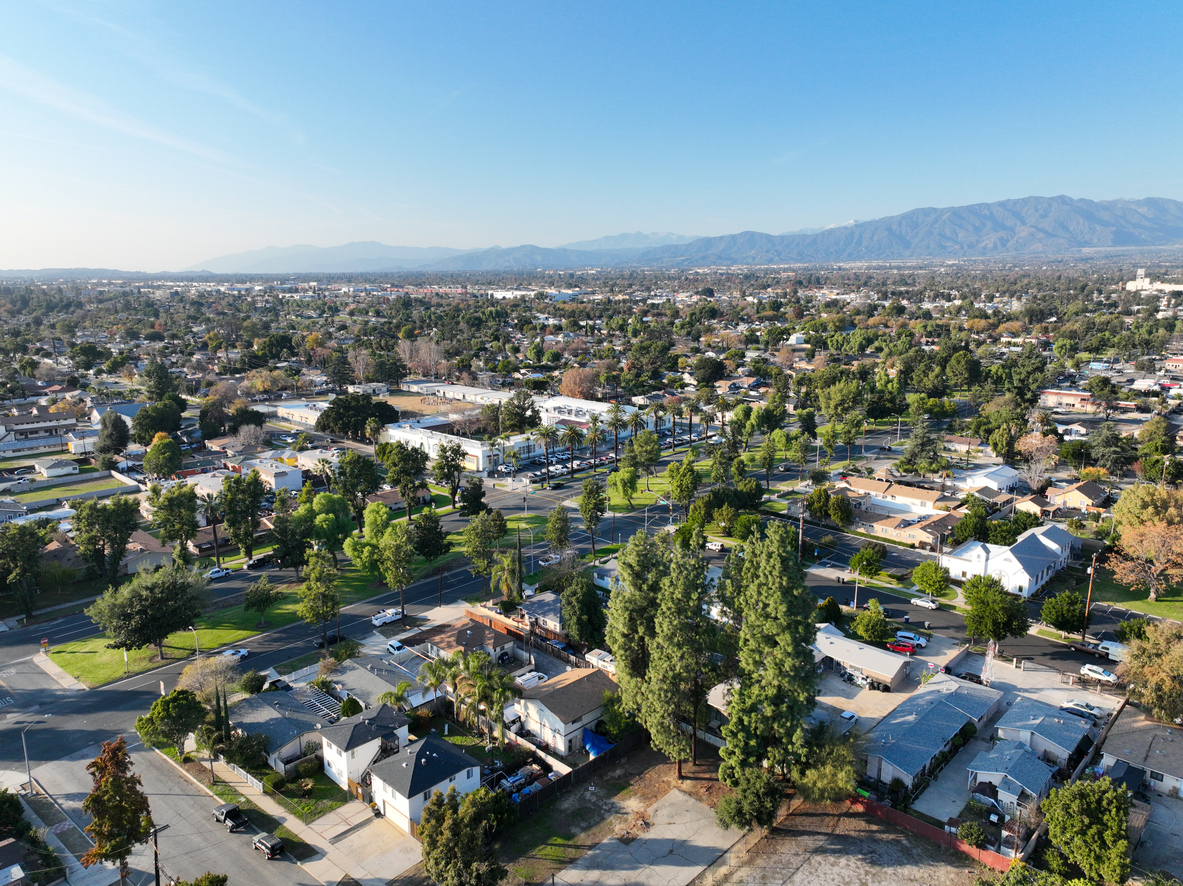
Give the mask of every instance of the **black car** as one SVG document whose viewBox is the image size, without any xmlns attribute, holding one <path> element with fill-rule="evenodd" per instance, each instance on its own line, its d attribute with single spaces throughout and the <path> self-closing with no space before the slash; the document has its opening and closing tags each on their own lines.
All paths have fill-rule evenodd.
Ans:
<svg viewBox="0 0 1183 886">
<path fill-rule="evenodd" d="M 252 842 L 252 848 L 258 849 L 263 852 L 267 859 L 275 858 L 284 851 L 284 845 L 281 839 L 271 834 L 261 834 L 256 836 Z"/>
<path fill-rule="evenodd" d="M 254 557 L 248 561 L 245 567 L 248 570 L 255 570 L 265 568 L 274 564 L 274 556 L 270 554 L 265 554 Z"/>
<path fill-rule="evenodd" d="M 335 645 L 343 639 L 341 635 L 335 632 L 328 632 L 325 636 L 317 635 L 313 640 L 315 648 L 325 648 L 326 645 Z"/>
<path fill-rule="evenodd" d="M 981 685 L 985 684 L 980 675 L 970 672 L 963 672 L 957 675 L 957 678 Z"/>
<path fill-rule="evenodd" d="M 249 822 L 236 804 L 227 803 L 216 807 L 213 811 L 213 818 L 225 826 L 228 832 L 234 832 L 247 826 Z"/>
</svg>

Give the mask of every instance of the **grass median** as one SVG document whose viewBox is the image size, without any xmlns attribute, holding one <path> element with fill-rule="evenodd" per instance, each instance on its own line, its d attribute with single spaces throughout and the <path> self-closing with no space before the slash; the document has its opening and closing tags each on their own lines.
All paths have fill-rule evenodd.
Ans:
<svg viewBox="0 0 1183 886">
<path fill-rule="evenodd" d="M 266 627 L 259 627 L 259 613 L 245 611 L 241 604 L 210 611 L 196 622 L 196 642 L 193 631 L 178 631 L 167 638 L 164 645 L 165 660 L 158 659 L 155 648 L 128 650 L 126 664 L 122 650 L 106 648 L 111 638 L 105 634 L 52 647 L 51 660 L 87 686 L 97 686 L 186 658 L 195 652 L 195 641 L 203 651 L 242 643 L 260 632 L 284 626 L 299 621 L 297 584 L 281 585 L 286 594 L 284 600 L 266 612 Z M 375 587 L 374 578 L 347 567 L 342 573 L 339 585 L 343 607 L 381 593 L 382 587 Z"/>
</svg>

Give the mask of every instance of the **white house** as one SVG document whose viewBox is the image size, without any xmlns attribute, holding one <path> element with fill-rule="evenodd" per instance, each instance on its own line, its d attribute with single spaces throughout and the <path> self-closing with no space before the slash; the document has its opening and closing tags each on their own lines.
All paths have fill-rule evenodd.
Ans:
<svg viewBox="0 0 1183 886">
<path fill-rule="evenodd" d="M 481 774 L 480 763 L 446 740 L 436 735 L 429 735 L 370 767 L 372 799 L 386 818 L 407 832 L 412 832 L 411 823 L 418 825 L 423 809 L 436 791 L 445 793 L 453 787 L 462 797 L 480 787 Z"/>
<path fill-rule="evenodd" d="M 1091 724 L 1085 720 L 1060 710 L 1052 705 L 1031 698 L 1019 698 L 996 724 L 997 735 L 1000 740 L 1015 741 L 1027 746 L 1041 759 L 1056 766 L 1065 767 L 1074 753 L 1092 730 Z"/>
<path fill-rule="evenodd" d="M 562 756 L 583 748 L 583 728 L 594 726 L 602 714 L 604 693 L 617 691 L 617 684 L 605 671 L 597 667 L 572 669 L 524 691 L 514 705 L 526 729 L 543 741 L 545 745 Z"/>
<path fill-rule="evenodd" d="M 303 485 L 303 476 L 301 470 L 270 458 L 250 461 L 244 468 L 248 473 L 250 469 L 257 470 L 262 480 L 267 487 L 273 490 L 282 488 L 298 493 Z"/>
<path fill-rule="evenodd" d="M 1036 592 L 1053 576 L 1069 564 L 1074 547 L 1079 544 L 1075 537 L 1059 526 L 1049 525 L 1027 530 L 1009 547 L 976 541 L 968 542 L 945 555 L 944 562 L 954 580 L 964 580 L 974 576 L 990 576 L 998 579 L 1006 591 L 1027 598 Z"/>
<path fill-rule="evenodd" d="M 40 475 L 46 478 L 53 478 L 71 475 L 79 473 L 79 467 L 75 462 L 63 459 L 51 458 L 34 459 L 31 463 Z"/>
<path fill-rule="evenodd" d="M 396 751 L 408 742 L 409 719 L 388 705 L 383 704 L 345 719 L 334 725 L 320 730 L 323 745 L 325 773 L 345 790 L 351 790 L 349 782 L 360 783 L 362 775 L 381 754 Z"/>
<path fill-rule="evenodd" d="M 952 484 L 966 491 L 983 487 L 987 487 L 1000 492 L 1011 492 L 1020 486 L 1020 475 L 1011 467 L 1003 465 L 993 467 L 980 469 L 957 476 L 952 480 Z"/>
</svg>

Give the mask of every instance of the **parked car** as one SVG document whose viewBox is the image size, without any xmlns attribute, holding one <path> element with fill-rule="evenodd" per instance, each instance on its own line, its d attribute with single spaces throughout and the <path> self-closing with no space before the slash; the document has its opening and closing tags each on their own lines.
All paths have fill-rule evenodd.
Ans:
<svg viewBox="0 0 1183 886">
<path fill-rule="evenodd" d="M 538 561 L 540 566 L 545 567 L 555 565 L 561 562 L 561 556 L 558 554 L 549 554 L 542 557 Z"/>
<path fill-rule="evenodd" d="M 906 655 L 911 655 L 915 653 L 916 647 L 911 643 L 899 640 L 886 643 L 886 648 L 895 652 Z"/>
<path fill-rule="evenodd" d="M 1087 654 L 1093 655 L 1097 657 L 1106 657 L 1106 653 L 1096 643 L 1085 641 L 1070 641 L 1068 646 L 1072 649 Z"/>
<path fill-rule="evenodd" d="M 712 542 L 707 542 L 705 546 L 707 550 L 716 551 L 722 551 L 724 547 L 723 542 L 714 541 L 710 541 Z"/>
<path fill-rule="evenodd" d="M 245 827 L 250 824 L 236 803 L 225 803 L 212 810 L 214 819 L 225 826 L 228 832 L 234 832 Z"/>
<path fill-rule="evenodd" d="M 895 635 L 897 640 L 909 642 L 918 647 L 923 648 L 927 647 L 927 640 L 915 633 L 908 631 L 897 631 Z"/>
<path fill-rule="evenodd" d="M 274 564 L 274 556 L 271 554 L 265 554 L 254 557 L 248 561 L 245 568 L 248 570 L 255 570 L 265 568 Z"/>
<path fill-rule="evenodd" d="M 859 719 L 855 712 L 849 710 L 845 710 L 840 714 L 840 718 L 850 723 L 854 723 Z"/>
<path fill-rule="evenodd" d="M 255 837 L 252 842 L 252 848 L 262 851 L 267 859 L 271 859 L 276 857 L 284 851 L 284 845 L 281 839 L 271 834 L 260 834 Z"/>
<path fill-rule="evenodd" d="M 391 640 L 386 646 L 387 651 L 392 654 L 396 654 L 405 651 L 405 646 L 400 642 L 396 640 Z"/>
<path fill-rule="evenodd" d="M 1068 713 L 1074 714 L 1078 716 L 1085 716 L 1094 720 L 1102 718 L 1105 714 L 1104 709 L 1081 700 L 1077 699 L 1069 699 L 1060 705 L 1060 709 Z"/>
<path fill-rule="evenodd" d="M 371 621 L 374 626 L 380 626 L 392 623 L 400 620 L 403 616 L 403 610 L 399 606 L 382 610 L 372 616 Z"/>
<path fill-rule="evenodd" d="M 206 574 L 206 578 L 209 580 L 216 580 L 232 575 L 232 570 L 221 567 L 216 567 L 209 570 Z"/>
<path fill-rule="evenodd" d="M 1110 660 L 1120 662 L 1125 660 L 1129 652 L 1129 647 L 1121 643 L 1113 641 L 1103 641 L 1098 644 L 1098 649 L 1106 655 Z"/>
<path fill-rule="evenodd" d="M 318 635 L 314 638 L 313 643 L 316 648 L 324 648 L 328 645 L 333 645 L 341 641 L 344 638 L 338 633 L 334 631 L 328 633 L 324 636 Z"/>
<path fill-rule="evenodd" d="M 235 660 L 241 660 L 247 658 L 249 654 L 249 651 L 245 649 L 230 649 L 224 650 L 220 653 L 221 656 Z"/>
<path fill-rule="evenodd" d="M 1101 666 L 1090 664 L 1086 664 L 1081 666 L 1079 674 L 1086 679 L 1094 680 L 1114 685 L 1118 683 L 1118 679 L 1117 675 L 1100 667 Z"/>
<path fill-rule="evenodd" d="M 515 678 L 514 682 L 523 689 L 529 689 L 546 681 L 547 679 L 546 675 L 539 672 L 530 672 Z"/>
<path fill-rule="evenodd" d="M 939 602 L 931 597 L 917 598 L 913 603 L 918 607 L 930 610 L 935 610 L 939 609 Z"/>
<path fill-rule="evenodd" d="M 971 672 L 963 672 L 955 675 L 960 679 L 981 685 L 985 684 L 983 678 L 978 674 Z"/>
</svg>

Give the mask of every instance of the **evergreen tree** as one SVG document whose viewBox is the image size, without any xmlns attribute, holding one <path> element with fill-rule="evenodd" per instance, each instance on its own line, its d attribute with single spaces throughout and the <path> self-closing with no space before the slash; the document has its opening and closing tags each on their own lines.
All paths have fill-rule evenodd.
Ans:
<svg viewBox="0 0 1183 886">
<path fill-rule="evenodd" d="M 559 552 L 564 551 L 570 546 L 570 519 L 566 507 L 558 504 L 549 514 L 544 535 L 549 544 L 552 551 Z"/>
<path fill-rule="evenodd" d="M 815 704 L 817 673 L 811 647 L 817 631 L 812 619 L 817 599 L 806 589 L 788 527 L 777 521 L 769 526 L 765 538 L 748 542 L 739 583 L 738 613 L 742 620 L 739 639 L 739 675 L 729 708 L 730 718 L 723 731 L 727 744 L 721 753 L 725 761 L 719 776 L 731 784 L 742 770 L 762 767 L 766 759 L 773 769 L 785 773 L 805 748 L 807 719 Z"/>
<path fill-rule="evenodd" d="M 592 546 L 592 554 L 595 555 L 595 542 L 597 530 L 607 510 L 607 499 L 603 485 L 598 479 L 589 478 L 583 481 L 581 495 L 578 501 L 579 510 L 584 521 L 584 526 L 590 537 Z"/>
<path fill-rule="evenodd" d="M 121 415 L 112 409 L 108 409 L 99 419 L 99 433 L 94 446 L 94 453 L 99 454 L 116 455 L 124 451 L 130 443 L 130 428 Z"/>
<path fill-rule="evenodd" d="M 650 665 L 650 646 L 656 634 L 655 624 L 662 581 L 668 569 L 668 562 L 661 542 L 639 530 L 618 555 L 618 576 L 611 593 L 608 618 L 607 642 L 616 662 L 617 676 L 625 709 L 636 713 L 640 707 L 640 696 Z"/>
</svg>

